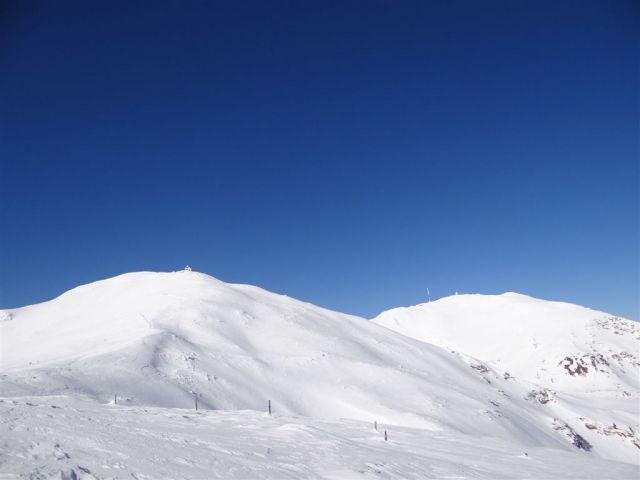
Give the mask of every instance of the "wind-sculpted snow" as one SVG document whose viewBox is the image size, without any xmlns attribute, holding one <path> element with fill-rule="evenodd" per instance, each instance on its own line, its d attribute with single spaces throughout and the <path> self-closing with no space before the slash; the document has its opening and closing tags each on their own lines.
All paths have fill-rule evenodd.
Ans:
<svg viewBox="0 0 640 480">
<path fill-rule="evenodd" d="M 579 449 L 559 449 L 528 446 L 495 438 L 473 436 L 380 424 L 377 431 L 372 423 L 350 420 L 324 420 L 252 411 L 224 411 L 102 405 L 64 396 L 50 397 L 0 398 L 0 478 L 65 479 L 221 479 L 225 480 L 348 479 L 460 479 L 491 480 L 525 478 L 529 479 L 624 480 L 636 478 L 637 469 L 634 465 L 605 460 Z M 384 430 L 388 432 L 388 441 L 384 440 Z"/>
<path fill-rule="evenodd" d="M 424 435 L 445 435 L 449 439 L 496 439 L 496 445 L 512 444 L 517 450 L 551 449 L 576 461 L 585 457 L 572 456 L 578 445 L 590 445 L 580 454 L 637 464 L 637 419 L 631 406 L 637 392 L 632 386 L 595 391 L 587 395 L 578 388 L 560 389 L 561 383 L 532 383 L 517 361 L 506 371 L 507 357 L 500 361 L 460 349 L 443 348 L 408 337 L 358 317 L 335 312 L 251 286 L 228 284 L 197 272 L 141 273 L 128 274 L 76 288 L 51 301 L 42 304 L 0 312 L 0 370 L 3 398 L 58 395 L 95 403 L 96 413 L 117 401 L 118 408 L 194 409 L 197 397 L 199 411 L 266 411 L 270 401 L 274 415 L 306 417 L 306 421 L 347 419 L 421 429 Z M 616 356 L 607 366 L 620 380 L 630 376 L 626 346 L 612 343 Z M 563 375 L 562 360 L 570 354 L 580 356 L 584 353 L 576 342 L 572 351 L 547 360 Z M 610 334 L 621 339 L 620 331 L 630 327 L 619 319 Z M 614 431 L 607 426 L 616 425 L 624 434 L 599 434 Z M 567 382 L 591 377 L 565 375 Z M 605 368 L 595 356 L 599 370 Z M 539 335 L 540 346 L 547 340 Z"/>
</svg>

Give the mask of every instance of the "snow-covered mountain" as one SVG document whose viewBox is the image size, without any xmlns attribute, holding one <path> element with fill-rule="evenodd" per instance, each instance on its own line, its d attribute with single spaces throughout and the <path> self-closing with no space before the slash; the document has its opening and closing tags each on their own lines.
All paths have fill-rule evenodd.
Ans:
<svg viewBox="0 0 640 480">
<path fill-rule="evenodd" d="M 636 322 L 568 303 L 546 301 L 515 293 L 506 293 L 501 295 L 457 295 L 410 307 L 393 309 L 382 313 L 372 321 L 402 334 L 476 358 L 498 375 L 531 388 L 531 396 L 548 406 L 550 411 L 561 412 L 564 419 L 573 423 L 582 424 L 594 434 L 626 440 L 640 448 L 639 428 L 640 405 L 640 328 Z"/>
<path fill-rule="evenodd" d="M 506 373 L 551 388 L 561 388 L 565 390 L 614 392 L 622 396 L 640 388 L 640 357 L 639 352 L 640 328 L 635 322 L 572 304 L 542 300 L 514 293 L 506 293 L 501 295 L 457 295 L 407 308 L 397 308 L 381 313 L 373 322 L 414 338 L 473 356 Z"/>
<path fill-rule="evenodd" d="M 509 419 L 492 414 L 489 400 L 501 396 L 468 363 L 443 349 L 410 339 L 360 318 L 331 311 L 252 286 L 227 284 L 206 275 L 187 271 L 171 273 L 132 273 L 76 288 L 49 302 L 5 312 L 1 323 L 3 394 L 19 395 L 79 393 L 107 403 L 117 394 L 123 403 L 169 407 L 191 407 L 197 394 L 201 408 L 265 410 L 270 399 L 276 412 L 327 418 L 346 417 L 434 429 L 450 428 L 476 434 L 496 430 L 504 434 L 513 428 L 510 419 L 542 441 L 550 432 L 535 433 L 536 420 L 528 417 Z"/>
<path fill-rule="evenodd" d="M 551 303 L 510 295 L 503 298 L 540 306 L 522 326 L 501 327 L 489 321 L 498 314 L 479 315 L 477 340 L 500 345 L 503 338 L 519 342 L 518 335 L 539 316 L 550 325 L 568 318 L 571 325 L 551 332 L 548 327 L 536 329 L 534 351 L 541 355 L 529 360 L 548 369 L 529 366 L 523 345 L 511 350 L 492 345 L 476 350 L 438 340 L 413 339 L 377 324 L 394 327 L 393 310 L 373 321 L 332 311 L 251 286 L 228 284 L 201 273 L 185 271 L 169 273 L 136 272 L 78 287 L 49 302 L 0 312 L 0 396 L 7 398 L 65 396 L 84 402 L 113 403 L 118 394 L 117 407 L 193 408 L 197 396 L 200 410 L 266 410 L 270 400 L 274 414 L 339 421 L 343 418 L 414 428 L 464 442 L 491 437 L 523 451 L 542 447 L 568 453 L 575 462 L 575 453 L 638 464 L 637 375 L 637 334 L 634 323 L 597 316 L 587 336 L 572 315 L 559 316 Z M 557 352 L 581 364 L 583 348 L 592 344 L 600 347 L 609 365 L 596 362 L 598 373 L 561 365 L 551 371 Z M 460 342 L 475 343 L 472 333 L 462 332 Z M 549 386 L 569 384 L 563 391 Z M 577 387 L 570 382 L 583 380 Z M 470 304 L 469 313 L 478 308 Z"/>
</svg>

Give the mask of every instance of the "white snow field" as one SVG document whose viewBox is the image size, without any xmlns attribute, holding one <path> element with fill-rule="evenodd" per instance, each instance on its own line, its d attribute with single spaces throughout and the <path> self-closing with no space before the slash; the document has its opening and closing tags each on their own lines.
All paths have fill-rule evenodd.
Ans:
<svg viewBox="0 0 640 480">
<path fill-rule="evenodd" d="M 519 478 L 542 479 L 628 479 L 636 477 L 637 469 L 631 464 L 609 461 L 582 451 L 530 446 L 523 450 L 522 445 L 497 438 L 469 436 L 446 431 L 437 432 L 405 427 L 379 425 L 377 432 L 371 423 L 352 420 L 325 420 L 249 411 L 194 410 L 104 405 L 63 396 L 19 397 L 0 400 L 0 473 L 0 478 L 118 479 L 332 479 L 510 479 Z M 388 441 L 384 440 L 384 428 L 388 433 Z"/>
<path fill-rule="evenodd" d="M 51 301 L 27 307 L 0 311 L 0 401 L 1 422 L 0 478 L 191 478 L 635 478 L 640 472 L 638 426 L 638 332 L 634 323 L 577 307 L 507 294 L 504 298 L 533 305 L 519 328 L 503 329 L 498 325 L 511 307 L 503 304 L 493 315 L 482 308 L 468 322 L 487 322 L 487 329 L 477 328 L 476 343 L 493 343 L 475 351 L 435 339 L 413 339 L 361 318 L 335 312 L 251 286 L 228 284 L 201 273 L 183 271 L 170 273 L 137 272 L 78 287 Z M 521 346 L 510 351 L 504 343 L 518 343 L 535 328 L 536 355 Z M 590 347 L 596 359 L 575 371 L 581 358 Z M 376 320 L 394 329 L 393 322 L 390 311 Z M 459 335 L 472 347 L 474 340 L 467 330 Z M 575 361 L 566 367 L 556 365 L 567 357 Z M 591 312 L 585 321 L 576 312 Z M 265 413 L 270 400 L 274 415 Z M 383 429 L 391 435 L 385 443 Z"/>
</svg>

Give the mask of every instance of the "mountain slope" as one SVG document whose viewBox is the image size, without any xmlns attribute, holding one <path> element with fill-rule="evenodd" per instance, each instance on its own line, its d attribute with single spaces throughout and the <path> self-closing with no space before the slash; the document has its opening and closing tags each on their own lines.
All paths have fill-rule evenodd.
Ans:
<svg viewBox="0 0 640 480">
<path fill-rule="evenodd" d="M 192 407 L 196 393 L 202 408 L 264 410 L 270 399 L 278 412 L 320 417 L 346 417 L 439 429 L 456 428 L 469 433 L 510 428 L 507 421 L 497 422 L 483 414 L 488 400 L 471 397 L 469 391 L 484 391 L 487 397 L 495 392 L 467 364 L 446 351 L 404 337 L 356 317 L 333 312 L 252 286 L 226 284 L 206 275 L 193 272 L 157 273 L 144 272 L 128 274 L 76 288 L 52 301 L 6 312 L 1 324 L 3 391 L 10 394 L 55 394 L 75 392 L 106 402 L 118 394 L 121 402 L 170 407 Z M 457 416 L 478 416 L 477 422 L 458 422 Z M 443 414 L 443 401 L 452 414 Z M 526 417 L 518 423 L 536 423 Z"/>
<path fill-rule="evenodd" d="M 407 336 L 477 358 L 498 375 L 529 388 L 531 398 L 544 404 L 550 413 L 571 423 L 585 426 L 591 434 L 586 436 L 592 443 L 604 438 L 620 440 L 620 448 L 627 448 L 631 444 L 640 449 L 639 425 L 640 371 L 640 330 L 635 322 L 568 303 L 546 301 L 514 293 L 500 295 L 456 295 L 413 307 L 397 308 L 384 312 L 371 321 Z M 636 463 L 640 459 L 636 451 L 630 454 Z"/>
<path fill-rule="evenodd" d="M 551 387 L 583 391 L 607 390 L 624 394 L 625 390 L 640 388 L 638 348 L 640 344 L 640 329 L 635 322 L 572 304 L 547 301 L 513 293 L 500 295 L 456 295 L 413 307 L 392 309 L 379 315 L 373 322 L 413 338 L 459 351 L 478 358 L 496 368 L 528 381 Z"/>
<path fill-rule="evenodd" d="M 576 418 L 574 404 L 600 422 L 595 428 L 609 428 L 610 421 L 625 429 L 633 424 L 633 411 L 626 396 L 583 408 L 592 397 L 563 397 L 556 407 L 539 399 L 548 393 L 540 391 L 532 396 L 530 384 L 508 378 L 493 364 L 486 364 L 477 358 L 412 339 L 364 319 L 328 310 L 252 286 L 228 284 L 196 272 L 153 273 L 141 271 L 78 287 L 51 301 L 18 309 L 0 311 L 0 377 L 3 396 L 58 395 L 89 398 L 102 403 L 113 402 L 117 393 L 119 405 L 191 408 L 197 396 L 200 409 L 265 411 L 270 399 L 274 413 L 320 418 L 348 418 L 418 428 L 455 435 L 500 438 L 520 446 L 554 448 L 569 451 L 579 449 L 614 460 L 636 463 L 635 435 L 617 443 L 618 431 L 611 436 L 595 434 L 587 423 Z"/>
</svg>

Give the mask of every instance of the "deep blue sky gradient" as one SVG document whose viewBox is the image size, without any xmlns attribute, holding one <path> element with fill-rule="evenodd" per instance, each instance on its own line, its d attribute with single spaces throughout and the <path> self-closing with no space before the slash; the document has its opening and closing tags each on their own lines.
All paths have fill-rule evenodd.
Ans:
<svg viewBox="0 0 640 480">
<path fill-rule="evenodd" d="M 186 264 L 226 281 L 250 283 L 331 308 L 370 317 L 390 307 L 424 302 L 428 286 L 434 298 L 454 293 L 515 291 L 545 298 L 570 301 L 638 320 L 639 266 L 639 88 L 640 4 L 632 1 L 551 1 L 525 2 L 429 1 L 105 2 L 15 2 L 0 9 L 0 181 L 0 307 L 14 307 L 47 300 L 79 284 L 135 270 L 177 270 Z"/>
</svg>

